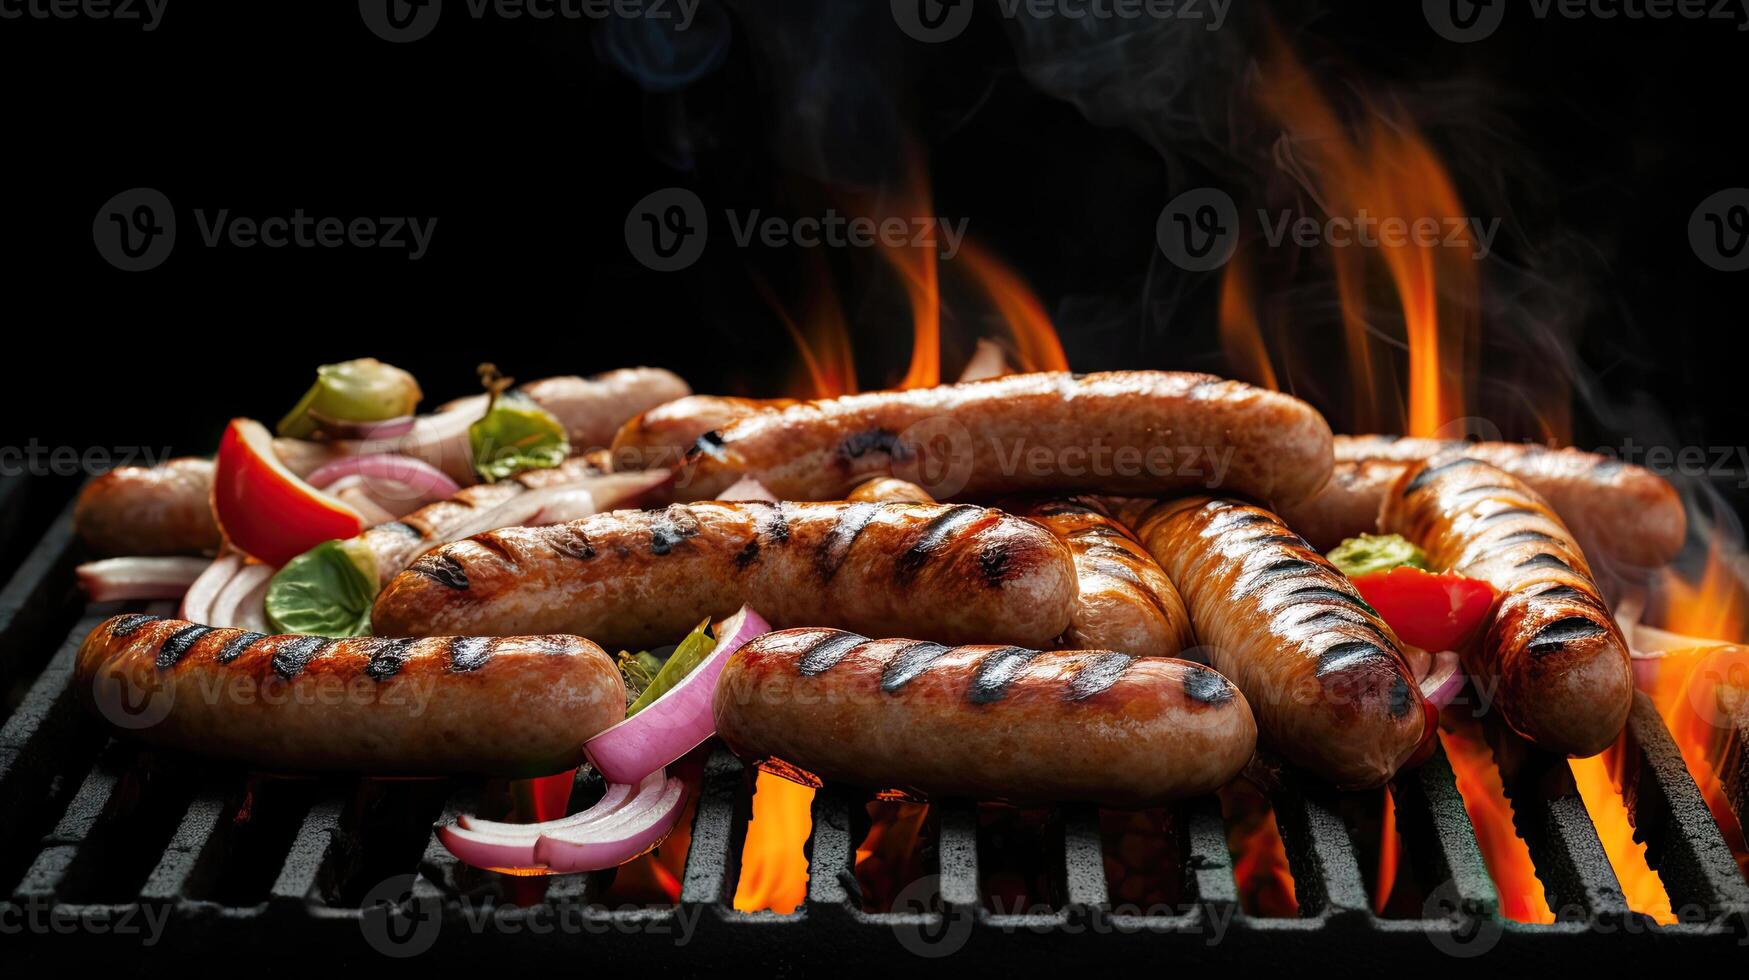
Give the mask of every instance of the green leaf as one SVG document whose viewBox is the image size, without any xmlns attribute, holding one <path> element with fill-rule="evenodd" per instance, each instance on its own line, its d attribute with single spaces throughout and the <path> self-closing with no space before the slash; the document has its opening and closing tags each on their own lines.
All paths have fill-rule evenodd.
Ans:
<svg viewBox="0 0 1749 980">
<path fill-rule="evenodd" d="M 631 717 L 648 706 L 681 682 L 716 647 L 716 640 L 708 634 L 709 621 L 708 617 L 683 639 L 660 669 L 627 710 L 626 717 Z"/>
<path fill-rule="evenodd" d="M 1351 578 L 1402 566 L 1427 569 L 1425 552 L 1405 538 L 1397 534 L 1379 535 L 1364 534 L 1354 538 L 1348 538 L 1326 556 L 1338 569 Z"/>
<path fill-rule="evenodd" d="M 558 466 L 569 456 L 570 448 L 565 429 L 558 419 L 526 397 L 507 396 L 497 399 L 484 417 L 469 427 L 469 440 L 474 468 L 486 482 L 494 482 L 527 470 Z"/>
<path fill-rule="evenodd" d="M 371 358 L 363 358 L 319 367 L 317 380 L 296 405 L 277 425 L 277 433 L 282 437 L 309 438 L 322 426 L 312 413 L 329 418 L 357 422 L 376 422 L 411 415 L 423 395 L 412 374 Z"/>
<path fill-rule="evenodd" d="M 290 560 L 270 581 L 265 600 L 267 619 L 276 631 L 337 637 L 369 635 L 372 604 L 378 591 L 374 558 L 359 539 L 327 541 Z"/>
</svg>

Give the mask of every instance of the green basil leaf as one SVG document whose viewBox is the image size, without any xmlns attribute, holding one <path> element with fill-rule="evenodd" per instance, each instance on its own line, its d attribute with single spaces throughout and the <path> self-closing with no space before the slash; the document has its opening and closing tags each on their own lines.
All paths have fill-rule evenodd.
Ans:
<svg viewBox="0 0 1749 980">
<path fill-rule="evenodd" d="M 290 560 L 270 581 L 265 600 L 267 619 L 275 631 L 336 637 L 370 635 L 371 608 L 378 592 L 374 559 L 357 538 L 350 541 L 329 540 Z"/>
<path fill-rule="evenodd" d="M 558 419 L 526 397 L 507 396 L 498 399 L 484 417 L 469 427 L 469 441 L 475 471 L 487 482 L 494 482 L 527 470 L 558 466 L 569 456 L 570 448 L 566 431 Z"/>
</svg>

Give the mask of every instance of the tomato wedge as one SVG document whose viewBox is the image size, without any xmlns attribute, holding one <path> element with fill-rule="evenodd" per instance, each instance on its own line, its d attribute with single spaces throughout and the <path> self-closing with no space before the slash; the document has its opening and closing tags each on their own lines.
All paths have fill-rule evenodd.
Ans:
<svg viewBox="0 0 1749 980">
<path fill-rule="evenodd" d="M 1429 651 L 1458 650 L 1473 638 L 1489 617 L 1497 592 L 1488 582 L 1452 573 L 1435 573 L 1408 566 L 1399 566 L 1388 570 L 1363 574 L 1352 579 L 1360 593 L 1405 642 Z"/>
<path fill-rule="evenodd" d="M 233 545 L 262 562 L 277 567 L 325 540 L 349 538 L 361 532 L 366 525 L 359 513 L 341 501 L 315 489 L 287 469 L 274 451 L 272 436 L 264 426 L 252 419 L 233 419 L 221 440 L 216 462 L 211 501 L 218 524 Z"/>
</svg>

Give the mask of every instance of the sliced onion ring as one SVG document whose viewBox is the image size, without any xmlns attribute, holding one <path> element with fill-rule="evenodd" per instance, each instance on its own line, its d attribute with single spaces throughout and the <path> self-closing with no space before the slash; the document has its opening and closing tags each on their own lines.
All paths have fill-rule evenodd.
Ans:
<svg viewBox="0 0 1749 980">
<path fill-rule="evenodd" d="M 555 820 L 528 824 L 515 824 L 481 820 L 470 815 L 461 815 L 455 824 L 438 828 L 438 838 L 458 859 L 472 866 L 493 870 L 539 869 L 542 863 L 536 856 L 537 843 L 545 833 L 576 833 L 588 828 L 602 827 L 610 834 L 642 830 L 641 821 L 649 816 L 652 801 L 659 797 L 668 781 L 665 770 L 653 774 L 639 784 L 610 784 L 600 801 L 579 813 Z M 614 822 L 638 800 L 639 825 Z M 624 859 L 629 860 L 649 848 L 645 847 Z"/>
<path fill-rule="evenodd" d="M 745 605 L 718 627 L 718 644 L 685 678 L 642 710 L 586 741 L 584 750 L 592 763 L 611 782 L 635 783 L 675 761 L 716 733 L 711 704 L 717 680 L 727 659 L 748 641 L 770 630 L 769 623 Z"/>
<path fill-rule="evenodd" d="M 232 628 L 264 633 L 267 628 L 264 603 L 266 593 L 275 571 L 271 566 L 252 562 L 243 565 L 223 587 L 212 602 L 208 616 L 202 623 L 216 628 Z"/>
<path fill-rule="evenodd" d="M 615 867 L 646 853 L 661 843 L 673 828 L 683 808 L 685 785 L 679 778 L 662 778 L 660 784 L 652 785 L 656 778 L 665 776 L 665 771 L 660 770 L 641 785 L 638 793 L 617 812 L 603 820 L 544 833 L 534 842 L 535 861 L 558 873 L 589 871 Z"/>
<path fill-rule="evenodd" d="M 1431 654 L 1432 661 L 1427 673 L 1419 678 L 1419 687 L 1425 700 L 1436 707 L 1442 709 L 1450 704 L 1464 685 L 1465 679 L 1457 652 L 1451 651 L 1440 651 Z"/>
<path fill-rule="evenodd" d="M 393 453 L 376 453 L 343 457 L 320 466 L 306 477 L 306 482 L 320 490 L 344 477 L 358 474 L 368 479 L 391 481 L 413 490 L 424 500 L 444 499 L 459 492 L 460 487 L 454 480 L 432 465 L 414 457 Z"/>
<path fill-rule="evenodd" d="M 89 600 L 95 602 L 129 600 L 180 599 L 212 564 L 209 559 L 198 557 L 128 556 L 100 560 L 81 564 L 76 569 L 78 584 Z"/>
<path fill-rule="evenodd" d="M 237 551 L 225 551 L 191 585 L 184 596 L 179 618 L 196 624 L 209 625 L 213 603 L 222 589 L 243 567 L 244 557 Z"/>
<path fill-rule="evenodd" d="M 590 516 L 603 511 L 614 509 L 668 481 L 672 475 L 666 469 L 589 477 L 522 492 L 451 532 L 444 541 L 458 540 L 499 528 L 559 523 Z"/>
</svg>

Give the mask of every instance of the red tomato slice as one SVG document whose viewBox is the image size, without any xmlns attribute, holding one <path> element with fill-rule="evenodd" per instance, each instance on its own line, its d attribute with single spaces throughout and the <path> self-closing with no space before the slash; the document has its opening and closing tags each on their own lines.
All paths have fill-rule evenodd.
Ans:
<svg viewBox="0 0 1749 980">
<path fill-rule="evenodd" d="M 264 563 L 277 567 L 326 540 L 351 538 L 366 526 L 358 512 L 337 499 L 317 491 L 286 468 L 273 450 L 271 433 L 257 421 L 235 418 L 225 430 L 217 455 L 211 501 L 218 524 L 233 545 Z"/>
<path fill-rule="evenodd" d="M 1489 617 L 1496 597 L 1495 589 L 1487 582 L 1452 573 L 1435 573 L 1402 565 L 1389 570 L 1361 575 L 1353 580 L 1360 593 L 1405 642 L 1429 651 L 1458 650 L 1473 637 Z"/>
</svg>

